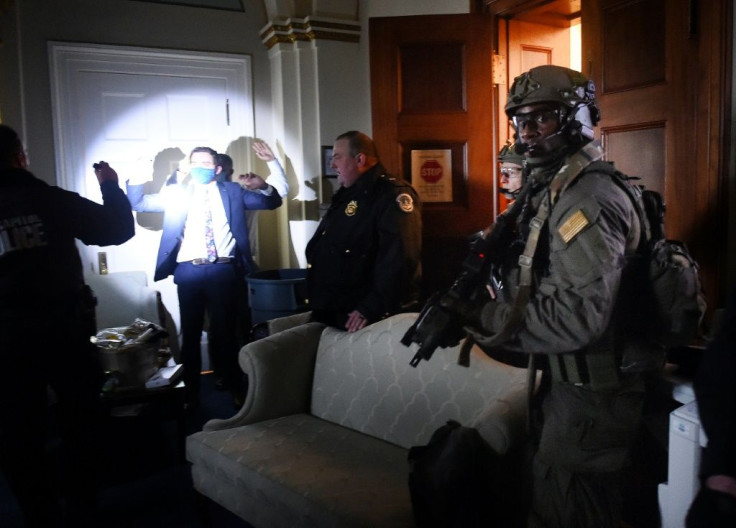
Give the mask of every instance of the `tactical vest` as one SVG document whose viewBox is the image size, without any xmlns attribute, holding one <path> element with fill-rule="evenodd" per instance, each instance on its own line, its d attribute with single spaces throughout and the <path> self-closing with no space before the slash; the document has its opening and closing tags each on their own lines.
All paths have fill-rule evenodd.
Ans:
<svg viewBox="0 0 736 528">
<path fill-rule="evenodd" d="M 517 328 L 523 317 L 523 312 L 531 297 L 533 262 L 544 226 L 547 224 L 551 209 L 568 186 L 592 164 L 602 159 L 603 151 L 598 143 L 589 143 L 569 158 L 551 181 L 541 201 L 535 217 L 529 222 L 529 233 L 524 251 L 519 258 L 519 290 L 514 300 L 510 314 L 503 327 L 491 340 L 499 343 L 508 338 Z M 595 391 L 616 388 L 620 381 L 620 359 L 616 356 L 610 324 L 604 335 L 595 343 L 583 350 L 571 353 L 547 355 L 553 381 L 557 382 L 588 386 Z M 530 372 L 535 370 L 535 354 L 530 354 Z"/>
</svg>

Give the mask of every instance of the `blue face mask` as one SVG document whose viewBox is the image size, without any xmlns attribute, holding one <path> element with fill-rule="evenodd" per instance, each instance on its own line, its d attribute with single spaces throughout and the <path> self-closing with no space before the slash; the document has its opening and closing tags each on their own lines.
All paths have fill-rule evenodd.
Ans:
<svg viewBox="0 0 736 528">
<path fill-rule="evenodd" d="M 197 182 L 203 184 L 210 183 L 214 179 L 215 175 L 215 168 L 192 167 L 189 172 L 193 179 Z"/>
</svg>

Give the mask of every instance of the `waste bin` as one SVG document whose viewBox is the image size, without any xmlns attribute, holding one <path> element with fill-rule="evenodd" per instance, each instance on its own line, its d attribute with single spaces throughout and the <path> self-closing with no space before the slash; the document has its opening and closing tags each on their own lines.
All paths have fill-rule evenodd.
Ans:
<svg viewBox="0 0 736 528">
<path fill-rule="evenodd" d="M 306 269 L 279 269 L 254 272 L 246 276 L 249 292 L 249 304 L 251 311 L 253 325 L 272 319 L 289 315 L 307 310 L 305 301 L 306 297 Z"/>
</svg>

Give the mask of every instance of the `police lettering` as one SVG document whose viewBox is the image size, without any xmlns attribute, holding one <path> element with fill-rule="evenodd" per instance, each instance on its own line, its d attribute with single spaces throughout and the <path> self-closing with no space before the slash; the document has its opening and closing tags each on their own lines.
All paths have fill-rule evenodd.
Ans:
<svg viewBox="0 0 736 528">
<path fill-rule="evenodd" d="M 10 252 L 35 248 L 48 245 L 45 235 L 44 225 L 40 218 L 36 215 L 29 215 L 10 218 L 0 220 L 0 256 L 3 256 Z"/>
</svg>

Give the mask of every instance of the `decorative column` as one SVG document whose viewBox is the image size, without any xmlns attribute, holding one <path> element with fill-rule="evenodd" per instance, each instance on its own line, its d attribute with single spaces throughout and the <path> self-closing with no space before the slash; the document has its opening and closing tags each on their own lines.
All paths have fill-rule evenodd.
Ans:
<svg viewBox="0 0 736 528">
<path fill-rule="evenodd" d="M 287 255 L 282 255 L 282 265 L 286 267 L 305 267 L 304 248 L 319 223 L 319 203 L 330 197 L 333 189 L 328 180 L 323 180 L 322 145 L 331 145 L 336 135 L 355 126 L 350 124 L 350 117 L 346 115 L 344 98 L 350 99 L 351 81 L 344 82 L 344 76 L 335 77 L 336 72 L 351 72 L 356 66 L 347 62 L 359 55 L 360 22 L 308 15 L 304 17 L 275 18 L 261 30 L 261 39 L 268 49 L 271 65 L 272 107 L 274 136 L 283 142 L 284 155 L 288 158 L 297 181 L 296 187 L 291 190 L 288 202 L 288 228 L 290 244 Z M 343 84 L 339 87 L 342 98 L 333 96 L 338 82 Z M 352 5 L 357 19 L 357 2 L 345 2 Z M 341 116 L 335 123 L 334 115 Z"/>
</svg>

